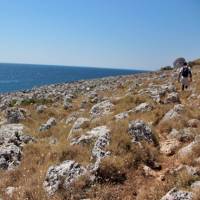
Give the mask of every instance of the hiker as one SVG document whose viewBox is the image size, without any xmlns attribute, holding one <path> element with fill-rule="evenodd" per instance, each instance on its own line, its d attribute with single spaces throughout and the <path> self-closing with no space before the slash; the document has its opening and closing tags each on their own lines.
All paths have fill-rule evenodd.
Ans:
<svg viewBox="0 0 200 200">
<path fill-rule="evenodd" d="M 181 68 L 179 74 L 178 81 L 181 82 L 182 86 L 182 91 L 184 91 L 184 89 L 187 89 L 189 85 L 189 82 L 193 81 L 192 80 L 192 74 L 191 69 L 186 62 L 185 62 Z"/>
</svg>

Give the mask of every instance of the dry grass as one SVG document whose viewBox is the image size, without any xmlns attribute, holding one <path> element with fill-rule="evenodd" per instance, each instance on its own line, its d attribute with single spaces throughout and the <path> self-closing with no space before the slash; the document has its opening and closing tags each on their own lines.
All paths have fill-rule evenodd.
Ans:
<svg viewBox="0 0 200 200">
<path fill-rule="evenodd" d="M 200 119 L 200 113 L 199 109 L 194 109 L 194 105 L 199 105 L 198 99 L 188 100 L 188 98 L 191 94 L 191 90 L 180 94 L 181 101 L 186 107 L 186 112 L 182 115 L 180 120 L 161 123 L 160 122 L 166 112 L 173 108 L 174 104 L 156 104 L 148 95 L 139 95 L 134 91 L 127 93 L 128 90 L 134 83 L 133 79 L 128 78 L 123 86 L 119 84 L 115 91 L 102 91 L 97 94 L 103 97 L 107 97 L 111 99 L 114 106 L 112 113 L 99 119 L 92 120 L 89 126 L 83 129 L 79 134 L 85 134 L 86 131 L 98 126 L 106 125 L 111 131 L 111 138 L 110 145 L 106 148 L 111 152 L 111 156 L 104 159 L 101 164 L 98 173 L 98 181 L 91 186 L 87 175 L 81 178 L 68 189 L 61 188 L 51 199 L 56 200 L 72 199 L 77 200 L 85 198 L 104 200 L 120 199 L 131 200 L 158 200 L 174 186 L 185 189 L 189 189 L 191 183 L 195 181 L 197 177 L 191 177 L 184 171 L 174 174 L 166 173 L 163 182 L 157 177 L 145 176 L 141 166 L 146 165 L 151 167 L 152 163 L 156 161 L 162 165 L 161 173 L 181 163 L 188 164 L 194 166 L 199 166 L 199 163 L 194 162 L 195 158 L 200 157 L 200 151 L 199 147 L 195 148 L 191 156 L 184 160 L 180 160 L 175 156 L 167 157 L 159 153 L 159 147 L 143 142 L 139 145 L 131 142 L 131 138 L 127 131 L 128 127 L 128 123 L 132 120 L 141 119 L 147 123 L 151 123 L 157 142 L 162 141 L 166 139 L 166 135 L 174 128 L 180 130 L 188 126 L 187 121 L 193 118 Z M 47 104 L 48 108 L 44 113 L 38 114 L 35 108 L 35 104 L 28 104 L 21 106 L 28 110 L 31 114 L 23 123 L 26 127 L 26 132 L 33 136 L 37 139 L 37 143 L 29 144 L 24 147 L 22 160 L 20 165 L 13 171 L 0 171 L 0 193 L 3 199 L 9 199 L 5 194 L 5 188 L 9 186 L 13 186 L 17 188 L 12 199 L 17 200 L 25 199 L 30 200 L 43 200 L 48 199 L 42 185 L 46 175 L 47 170 L 49 166 L 58 164 L 65 160 L 75 160 L 86 167 L 91 161 L 91 149 L 93 144 L 87 145 L 76 145 L 70 146 L 67 137 L 70 131 L 72 125 L 66 125 L 65 120 L 70 114 L 80 109 L 80 103 L 87 97 L 83 95 L 73 99 L 73 109 L 68 110 L 64 110 L 60 100 L 54 105 L 48 102 Z M 114 115 L 131 109 L 143 102 L 147 102 L 153 105 L 154 109 L 150 112 L 138 113 L 131 113 L 127 119 L 119 121 L 114 121 Z M 38 132 L 40 125 L 46 122 L 51 117 L 57 118 L 57 125 L 45 132 Z M 161 84 L 164 82 L 158 79 L 152 80 L 145 78 L 140 81 L 141 85 L 137 86 L 137 90 L 145 88 L 151 83 L 156 84 Z M 200 94 L 199 68 L 194 67 L 194 80 L 196 93 Z M 89 112 L 93 104 L 88 102 L 83 112 L 79 111 L 79 116 L 84 117 L 90 117 Z M 49 144 L 50 138 L 57 138 L 57 144 Z M 171 78 L 171 72 L 166 72 L 167 79 Z M 200 127 L 197 127 L 195 135 L 199 135 Z M 152 73 L 148 77 L 154 77 L 156 73 Z M 176 81 L 175 87 L 180 87 Z M 162 72 L 157 73 L 158 77 Z M 115 97 L 121 97 L 119 100 Z"/>
</svg>

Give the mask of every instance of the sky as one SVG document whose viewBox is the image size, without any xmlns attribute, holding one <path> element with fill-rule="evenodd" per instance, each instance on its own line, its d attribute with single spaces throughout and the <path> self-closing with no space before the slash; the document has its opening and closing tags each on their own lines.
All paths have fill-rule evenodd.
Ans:
<svg viewBox="0 0 200 200">
<path fill-rule="evenodd" d="M 82 66 L 129 68 L 138 69 L 157 69 L 162 66 L 171 65 L 177 57 L 184 57 L 188 60 L 193 60 L 200 57 L 200 0 L 93 0 L 16 0 L 12 1 L 4 0 L 0 0 L 0 62 L 17 63 L 50 64 L 59 65 Z"/>
</svg>

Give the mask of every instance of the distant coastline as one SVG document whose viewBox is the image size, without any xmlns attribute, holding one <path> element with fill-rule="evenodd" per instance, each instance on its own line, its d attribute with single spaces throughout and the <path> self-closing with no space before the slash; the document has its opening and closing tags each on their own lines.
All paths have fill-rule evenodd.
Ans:
<svg viewBox="0 0 200 200">
<path fill-rule="evenodd" d="M 89 67 L 77 66 L 51 65 L 44 65 L 17 63 L 0 63 L 0 93 L 4 93 L 13 92 L 24 90 L 29 90 L 35 87 L 40 87 L 44 85 L 58 84 L 74 82 L 74 81 L 87 80 L 116 76 L 143 73 L 149 71 L 141 70 L 128 69 L 110 68 Z"/>
</svg>

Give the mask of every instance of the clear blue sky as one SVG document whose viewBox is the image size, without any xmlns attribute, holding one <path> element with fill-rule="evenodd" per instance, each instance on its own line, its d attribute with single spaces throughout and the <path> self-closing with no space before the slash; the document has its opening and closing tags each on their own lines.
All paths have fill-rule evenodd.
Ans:
<svg viewBox="0 0 200 200">
<path fill-rule="evenodd" d="M 12 1 L 6 0 L 0 0 L 0 62 L 38 63 L 43 64 L 56 64 L 86 66 L 109 67 L 131 67 L 139 69 L 155 69 L 161 66 L 170 65 L 176 57 L 183 56 L 189 60 L 200 57 L 200 0 L 95 0 L 16 0 Z"/>
</svg>

